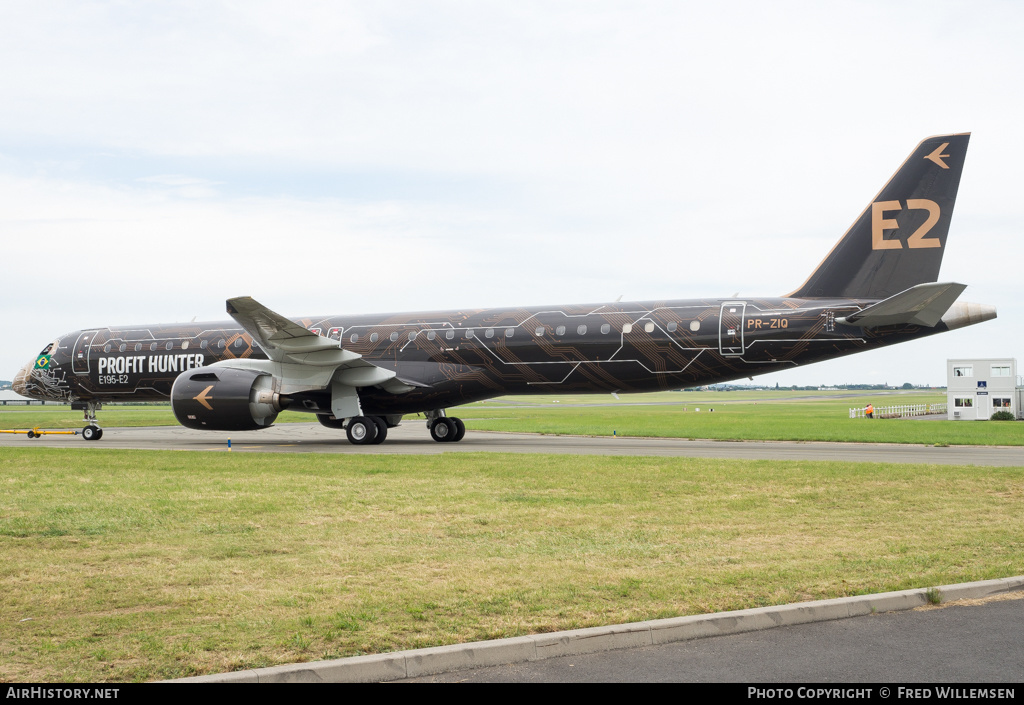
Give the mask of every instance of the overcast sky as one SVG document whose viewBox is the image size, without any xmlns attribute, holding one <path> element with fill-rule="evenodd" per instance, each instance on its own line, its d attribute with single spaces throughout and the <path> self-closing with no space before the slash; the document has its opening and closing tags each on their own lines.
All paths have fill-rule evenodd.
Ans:
<svg viewBox="0 0 1024 705">
<path fill-rule="evenodd" d="M 755 379 L 773 385 L 869 382 L 944 384 L 946 357 L 1024 357 L 1021 180 L 1024 5 L 1018 2 L 478 2 L 51 2 L 2 0 L 0 10 L 0 236 L 3 246 L 0 379 L 8 379 L 56 335 L 93 326 L 225 319 L 224 299 L 245 294 L 288 316 L 657 299 L 781 295 L 799 286 L 921 138 L 967 130 L 973 133 L 940 278 L 970 285 L 960 299 L 996 305 L 998 320 L 892 348 Z"/>
</svg>

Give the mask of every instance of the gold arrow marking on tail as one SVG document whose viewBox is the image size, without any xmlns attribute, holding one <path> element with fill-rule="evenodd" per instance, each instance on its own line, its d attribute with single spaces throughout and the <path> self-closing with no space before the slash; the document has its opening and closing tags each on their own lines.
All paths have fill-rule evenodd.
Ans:
<svg viewBox="0 0 1024 705">
<path fill-rule="evenodd" d="M 948 165 L 943 162 L 942 159 L 949 158 L 950 154 L 942 154 L 943 150 L 945 150 L 949 143 L 944 143 L 924 158 L 932 161 L 943 169 L 949 169 Z"/>
<path fill-rule="evenodd" d="M 212 398 L 207 395 L 213 387 L 213 385 L 210 385 L 197 395 L 193 399 L 197 401 L 201 404 L 206 408 L 211 411 L 213 410 L 209 402 Z"/>
</svg>

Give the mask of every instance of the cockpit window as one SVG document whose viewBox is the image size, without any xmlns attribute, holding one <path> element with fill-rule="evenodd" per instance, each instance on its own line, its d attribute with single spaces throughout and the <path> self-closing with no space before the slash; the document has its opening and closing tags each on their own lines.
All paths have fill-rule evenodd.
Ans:
<svg viewBox="0 0 1024 705">
<path fill-rule="evenodd" d="M 44 347 L 44 349 L 38 355 L 49 355 L 53 349 L 56 343 L 51 343 Z"/>
</svg>

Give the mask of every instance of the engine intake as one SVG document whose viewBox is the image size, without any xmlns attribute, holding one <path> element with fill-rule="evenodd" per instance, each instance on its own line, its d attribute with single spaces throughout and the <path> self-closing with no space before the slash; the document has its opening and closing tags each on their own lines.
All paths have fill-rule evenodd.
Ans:
<svg viewBox="0 0 1024 705">
<path fill-rule="evenodd" d="M 171 401 L 172 409 L 179 423 L 188 428 L 204 430 L 220 430 L 233 431 L 262 429 L 272 425 L 278 414 L 288 403 L 273 391 L 273 377 L 267 373 L 250 370 L 227 368 L 206 367 L 184 372 L 176 378 L 171 391 Z"/>
</svg>

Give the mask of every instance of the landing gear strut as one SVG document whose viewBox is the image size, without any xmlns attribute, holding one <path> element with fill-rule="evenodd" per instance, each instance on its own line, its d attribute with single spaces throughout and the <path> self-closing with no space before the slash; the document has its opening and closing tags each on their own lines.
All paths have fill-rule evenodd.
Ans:
<svg viewBox="0 0 1024 705">
<path fill-rule="evenodd" d="M 427 426 L 434 441 L 441 442 L 458 442 L 462 440 L 465 434 L 466 430 L 465 426 L 461 419 L 454 417 L 449 417 L 445 416 L 445 411 L 443 409 L 427 412 Z"/>
</svg>

